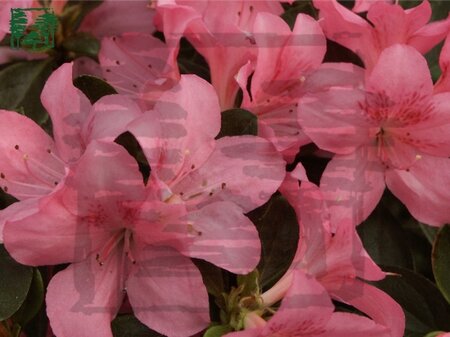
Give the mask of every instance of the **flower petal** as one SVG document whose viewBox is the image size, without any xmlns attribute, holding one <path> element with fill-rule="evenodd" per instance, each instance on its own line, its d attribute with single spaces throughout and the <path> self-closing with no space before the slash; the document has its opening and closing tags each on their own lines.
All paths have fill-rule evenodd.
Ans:
<svg viewBox="0 0 450 337">
<path fill-rule="evenodd" d="M 364 101 L 365 95 L 362 90 L 345 87 L 333 87 L 325 91 L 308 94 L 301 98 L 299 102 L 298 113 L 299 123 L 303 130 L 312 140 L 316 144 L 322 149 L 341 154 L 351 153 L 359 146 L 368 142 L 370 138 L 369 129 L 370 125 L 361 108 L 360 102 Z"/>
<path fill-rule="evenodd" d="M 422 155 L 408 171 L 391 169 L 386 171 L 386 183 L 388 187 L 405 205 L 413 216 L 420 221 L 433 226 L 441 226 L 446 223 L 450 223 L 450 218 L 448 210 L 448 206 L 450 202 L 450 195 L 448 188 L 450 181 L 450 159 L 430 156 L 426 155 Z M 430 172 L 436 172 L 431 175 Z"/>
<path fill-rule="evenodd" d="M 420 96 L 426 98 L 430 96 L 433 90 L 433 84 L 426 60 L 422 55 L 413 48 L 405 45 L 397 44 L 384 50 L 381 54 L 372 72 L 369 76 L 366 89 L 370 92 L 377 93 L 381 93 L 395 103 L 402 103 L 413 98 L 414 93 Z M 414 72 L 410 71 L 414 68 Z"/>
<path fill-rule="evenodd" d="M 94 250 L 99 250 L 108 238 L 108 233 L 105 229 L 90 226 L 88 221 L 78 218 L 66 209 L 61 201 L 61 191 L 35 202 L 30 201 L 34 199 L 26 200 L 28 207 L 30 202 L 37 205 L 24 214 L 20 213 L 5 223 L 4 234 L 5 247 L 17 261 L 27 265 L 49 265 L 73 262 L 82 260 Z"/>
<path fill-rule="evenodd" d="M 290 287 L 283 300 L 279 309 L 264 328 L 263 332 L 264 336 L 270 332 L 280 332 L 280 334 L 286 333 L 286 335 L 318 335 L 323 329 L 327 322 L 331 317 L 334 310 L 334 307 L 325 289 L 312 277 L 299 270 L 296 270 Z"/>
<path fill-rule="evenodd" d="M 225 137 L 217 140 L 214 151 L 202 167 L 193 171 L 173 187 L 173 192 L 182 196 L 183 200 L 193 207 L 199 206 L 221 200 L 234 202 L 246 212 L 250 211 L 266 202 L 277 189 L 283 180 L 285 173 L 285 164 L 280 155 L 269 141 L 261 138 L 252 136 L 239 136 L 237 137 Z"/>
<path fill-rule="evenodd" d="M 83 137 L 88 144 L 93 140 L 100 140 L 111 141 L 111 142 L 121 134 L 127 131 L 128 124 L 138 117 L 142 116 L 142 112 L 135 102 L 121 95 L 109 95 L 101 98 L 94 104 L 83 128 Z"/>
<path fill-rule="evenodd" d="M 142 118 L 135 121 L 129 128 L 139 142 L 154 173 L 167 184 L 171 185 L 175 180 L 179 179 L 196 167 L 200 167 L 212 152 L 214 145 L 214 138 L 220 130 L 220 109 L 215 91 L 210 84 L 194 75 L 183 75 L 177 85 L 162 95 L 152 111 Z"/>
<path fill-rule="evenodd" d="M 389 329 L 390 335 L 392 337 L 402 337 L 405 329 L 405 316 L 402 308 L 387 294 L 373 286 L 356 279 L 350 279 L 332 291 L 332 295 L 335 299 L 351 305 L 371 317 L 376 323 Z"/>
<path fill-rule="evenodd" d="M 53 154 L 56 150 L 55 145 L 51 137 L 46 134 L 36 123 L 27 117 L 12 111 L 0 110 L 0 118 L 2 122 L 0 124 L 0 153 L 2 157 L 2 161 L 0 165 L 0 184 L 6 192 L 14 196 L 20 200 L 45 195 L 51 192 L 55 186 L 64 176 L 64 164 Z"/>
<path fill-rule="evenodd" d="M 75 160 L 79 158 L 83 150 L 84 146 L 81 136 L 81 130 L 82 124 L 90 110 L 91 104 L 85 95 L 73 85 L 72 78 L 72 63 L 64 64 L 53 72 L 47 81 L 41 95 L 41 101 L 51 117 L 53 128 L 53 133 L 58 153 L 62 159 L 67 162 Z"/>
<path fill-rule="evenodd" d="M 64 270 L 56 274 L 51 280 L 47 290 L 46 302 L 48 315 L 51 327 L 55 335 L 62 336 L 90 337 L 94 336 L 105 337 L 112 337 L 111 322 L 118 312 L 124 296 L 120 283 L 120 267 L 121 256 L 119 250 L 115 250 L 101 267 L 93 255 L 84 261 L 71 265 Z"/>
<path fill-rule="evenodd" d="M 188 258 L 183 256 L 171 248 L 147 246 L 138 252 L 136 267 L 126 282 L 128 296 L 135 315 L 142 322 L 154 330 L 170 337 L 185 337 L 193 335 L 207 327 L 209 322 L 209 313 L 208 296 L 200 273 L 194 264 Z"/>
<path fill-rule="evenodd" d="M 320 184 L 320 188 L 330 209 L 332 223 L 337 227 L 342 222 L 349 221 L 355 225 L 359 224 L 368 217 L 378 203 L 383 193 L 385 187 L 384 178 L 384 168 L 376 156 L 375 151 L 372 147 L 361 147 L 354 153 L 347 155 L 336 155 L 328 164 L 322 176 Z"/>
<path fill-rule="evenodd" d="M 189 213 L 188 218 L 191 223 L 191 232 L 189 236 L 193 236 L 192 243 L 188 245 L 183 253 L 191 257 L 203 259 L 208 261 L 222 268 L 238 274 L 245 274 L 253 270 L 259 262 L 261 250 L 261 246 L 257 230 L 254 225 L 247 217 L 243 215 L 243 209 L 230 202 L 215 202 L 204 207 L 197 211 Z"/>
</svg>

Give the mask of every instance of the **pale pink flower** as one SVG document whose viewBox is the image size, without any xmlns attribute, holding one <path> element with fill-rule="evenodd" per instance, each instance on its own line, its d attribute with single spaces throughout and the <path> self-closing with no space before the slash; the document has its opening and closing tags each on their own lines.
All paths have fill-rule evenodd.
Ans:
<svg viewBox="0 0 450 337">
<path fill-rule="evenodd" d="M 420 221 L 431 225 L 438 226 L 450 221 L 448 210 L 450 195 L 446 187 L 450 181 L 450 139 L 450 116 L 449 112 L 450 93 L 433 94 L 433 85 L 426 61 L 414 48 L 403 45 L 395 45 L 386 49 L 365 82 L 365 87 L 332 87 L 323 92 L 304 96 L 300 101 L 299 118 L 304 131 L 320 148 L 336 153 L 323 174 L 320 185 L 330 207 L 335 222 L 351 221 L 356 225 L 365 220 L 378 203 L 386 185 L 405 205 L 413 216 Z"/>
<path fill-rule="evenodd" d="M 446 37 L 450 26 L 450 19 L 428 23 L 431 17 L 431 7 L 428 0 L 424 0 L 421 4 L 405 11 L 400 5 L 382 2 L 378 2 L 371 6 L 367 14 L 367 18 L 370 23 L 358 15 L 347 9 L 336 1 L 315 0 L 314 4 L 320 11 L 321 24 L 327 37 L 332 40 L 350 49 L 360 57 L 369 71 L 374 67 L 381 53 L 384 49 L 397 43 L 409 45 L 417 49 L 420 53 L 425 54 Z"/>
</svg>

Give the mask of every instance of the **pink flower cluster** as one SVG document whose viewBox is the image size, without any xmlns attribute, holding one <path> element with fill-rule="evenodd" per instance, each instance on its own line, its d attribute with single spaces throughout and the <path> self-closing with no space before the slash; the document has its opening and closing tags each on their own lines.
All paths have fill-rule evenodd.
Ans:
<svg viewBox="0 0 450 337">
<path fill-rule="evenodd" d="M 417 220 L 435 227 L 450 222 L 450 36 L 450 19 L 429 23 L 431 10 L 428 0 L 408 10 L 388 1 L 357 1 L 353 12 L 334 0 L 314 0 L 320 20 L 299 13 L 292 30 L 280 16 L 284 9 L 279 1 L 158 0 L 149 9 L 144 2 L 133 3 L 133 16 L 121 17 L 113 1 L 105 1 L 84 23 L 82 28 L 102 38 L 98 64 L 87 60 L 65 63 L 51 74 L 40 96 L 53 124 L 52 138 L 29 118 L 13 111 L 0 110 L 1 189 L 19 200 L 0 212 L 0 239 L 15 261 L 31 266 L 71 264 L 54 275 L 47 288 L 46 307 L 52 330 L 57 337 L 112 337 L 111 322 L 127 300 L 137 318 L 151 329 L 171 337 L 187 337 L 203 331 L 210 324 L 208 294 L 199 271 L 190 258 L 202 259 L 238 275 L 251 272 L 259 262 L 262 246 L 255 226 L 245 214 L 267 202 L 279 190 L 294 209 L 299 223 L 299 242 L 293 264 L 274 286 L 257 297 L 258 308 L 242 308 L 240 327 L 226 336 L 317 336 L 324 337 L 353 336 L 402 337 L 406 318 L 400 306 L 386 294 L 366 281 L 382 280 L 386 275 L 368 256 L 355 229 L 375 209 L 386 187 L 403 203 Z M 244 96 L 239 106 L 258 116 L 258 136 L 236 136 L 216 138 L 221 128 L 221 111 L 235 107 L 239 90 Z M 310 182 L 301 164 L 288 173 L 285 164 L 292 163 L 301 146 L 313 143 L 331 158 L 317 186 Z M 181 39 L 186 38 L 209 65 L 211 83 L 191 74 L 181 74 L 176 61 Z M 72 82 L 73 76 L 86 72 L 105 78 L 119 94 L 104 96 L 93 104 Z M 114 140 L 126 131 L 135 137 L 151 170 L 149 180 L 144 180 L 136 160 Z M 352 64 L 324 62 L 328 38 L 355 52 L 363 62 L 364 68 Z M 442 77 L 433 84 L 424 54 L 447 37 L 440 58 Z M 116 12 L 115 34 L 106 34 L 111 24 L 94 19 L 110 11 Z M 364 315 L 337 311 L 332 300 L 355 307 Z M 164 42 L 150 34 L 154 29 L 164 33 Z M 368 10 L 366 20 L 355 13 Z M 135 28 L 149 25 L 149 30 Z"/>
</svg>

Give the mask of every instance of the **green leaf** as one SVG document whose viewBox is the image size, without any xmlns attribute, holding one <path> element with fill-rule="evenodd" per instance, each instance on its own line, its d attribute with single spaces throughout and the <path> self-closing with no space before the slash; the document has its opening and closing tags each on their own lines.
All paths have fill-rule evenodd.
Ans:
<svg viewBox="0 0 450 337">
<path fill-rule="evenodd" d="M 224 277 L 224 273 L 222 269 L 204 260 L 198 259 L 193 259 L 193 261 L 202 274 L 203 283 L 204 283 L 209 293 L 217 298 L 221 296 L 224 291 L 228 290 L 225 288 Z"/>
<path fill-rule="evenodd" d="M 198 53 L 196 49 L 192 46 L 186 38 L 181 38 L 180 43 L 180 49 L 177 58 L 178 65 L 180 70 L 180 73 L 185 74 L 194 74 L 204 79 L 209 82 L 211 82 L 209 68 L 208 64 L 202 55 Z"/>
<path fill-rule="evenodd" d="M 163 335 L 151 330 L 146 326 L 139 321 L 135 316 L 131 315 L 123 315 L 119 316 L 112 321 L 111 326 L 114 337 L 162 337 Z"/>
<path fill-rule="evenodd" d="M 232 328 L 228 325 L 214 325 L 216 326 L 211 326 L 211 327 L 207 329 L 203 336 L 204 337 L 220 337 L 232 331 Z"/>
<path fill-rule="evenodd" d="M 262 258 L 257 268 L 260 274 L 260 286 L 264 291 L 271 286 L 285 273 L 292 262 L 297 248 L 299 233 L 299 228 L 295 212 L 292 207 L 283 196 L 278 194 L 273 196 L 267 203 L 248 214 L 248 216 L 257 227 L 262 243 Z"/>
<path fill-rule="evenodd" d="M 42 277 L 38 269 L 34 267 L 33 272 L 33 276 L 30 288 L 27 296 L 25 300 L 19 310 L 14 314 L 12 318 L 14 322 L 19 324 L 23 326 L 29 322 L 38 313 L 42 306 L 44 301 L 44 294 L 45 290 Z"/>
<path fill-rule="evenodd" d="M 433 247 L 432 259 L 433 273 L 435 277 L 437 285 L 446 299 L 450 304 L 450 225 L 446 225 L 440 229 L 435 240 Z"/>
<path fill-rule="evenodd" d="M 100 49 L 100 43 L 95 37 L 88 33 L 83 32 L 79 32 L 65 39 L 63 43 L 63 48 L 72 53 L 72 57 L 74 58 L 78 57 L 85 56 L 89 57 L 97 61 L 98 60 L 97 56 Z"/>
<path fill-rule="evenodd" d="M 450 331 L 450 307 L 434 284 L 423 276 L 407 269 L 396 267 L 380 266 L 384 271 L 397 274 L 396 276 L 388 276 L 383 280 L 376 282 L 376 286 L 387 293 L 402 306 L 406 316 L 406 331 L 405 336 L 419 336 L 421 337 L 430 332 L 439 330 Z"/>
<path fill-rule="evenodd" d="M 40 95 L 46 81 L 52 72 L 53 60 L 49 59 L 14 63 L 0 71 L 0 108 L 3 109 L 16 111 L 23 109 L 25 115 L 31 118 L 37 123 L 41 125 L 48 119 L 48 115 L 41 103 L 40 99 Z"/>
<path fill-rule="evenodd" d="M 75 78 L 73 82 L 75 87 L 81 90 L 89 99 L 91 103 L 95 103 L 99 99 L 104 96 L 113 94 L 117 94 L 117 92 L 111 85 L 99 78 L 94 76 L 88 75 L 82 75 L 76 78 Z"/>
<path fill-rule="evenodd" d="M 257 135 L 258 130 L 257 125 L 257 117 L 249 111 L 242 109 L 230 109 L 222 112 L 221 117 L 221 128 L 220 132 L 216 138 L 220 138 L 226 136 L 253 135 Z"/>
<path fill-rule="evenodd" d="M 392 214 L 391 211 L 384 202 L 380 202 L 366 221 L 356 228 L 365 248 L 371 257 L 377 264 L 381 264 L 389 266 L 395 266 L 413 269 L 413 258 L 411 252 L 410 242 L 404 239 L 404 231 L 400 224 Z"/>
<path fill-rule="evenodd" d="M 0 245 L 0 271 L 1 269 L 0 278 L 0 321 L 4 320 L 12 316 L 20 307 L 25 300 L 31 285 L 33 274 L 33 269 L 30 267 L 22 265 L 13 260 L 6 250 L 3 245 Z"/>
</svg>

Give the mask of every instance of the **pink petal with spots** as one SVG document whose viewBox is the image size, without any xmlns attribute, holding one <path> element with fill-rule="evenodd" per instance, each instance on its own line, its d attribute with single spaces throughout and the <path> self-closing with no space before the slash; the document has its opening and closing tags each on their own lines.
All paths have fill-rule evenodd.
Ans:
<svg viewBox="0 0 450 337">
<path fill-rule="evenodd" d="M 55 335 L 64 336 L 89 337 L 93 336 L 104 337 L 112 337 L 111 322 L 119 311 L 124 295 L 121 287 L 119 266 L 122 257 L 116 250 L 109 258 L 106 263 L 100 266 L 93 256 L 81 262 L 71 265 L 58 273 L 52 278 L 48 287 L 46 296 L 47 314 L 49 318 L 51 327 Z"/>
<path fill-rule="evenodd" d="M 419 100 L 428 98 L 431 94 L 433 90 L 433 84 L 426 60 L 421 54 L 411 47 L 398 44 L 384 50 L 381 54 L 379 59 L 368 79 L 366 89 L 370 92 L 381 93 L 391 101 L 391 104 L 407 104 L 408 100 L 415 102 Z M 413 95 L 417 93 L 421 97 L 414 100 Z M 411 69 L 416 69 L 412 73 Z"/>
<path fill-rule="evenodd" d="M 188 337 L 206 328 L 209 322 L 209 313 L 208 296 L 199 271 L 189 258 L 183 256 L 171 248 L 148 246 L 139 251 L 137 258 L 138 262 L 128 279 L 126 283 L 128 296 L 135 315 L 142 322 L 154 330 L 169 337 Z"/>
<path fill-rule="evenodd" d="M 231 201 L 235 203 L 247 212 L 265 203 L 281 184 L 285 174 L 285 163 L 270 142 L 258 137 L 250 136 L 240 136 L 238 137 L 225 137 L 216 141 L 216 146 L 212 154 L 204 164 L 192 172 L 174 186 L 173 191 L 178 194 L 183 194 L 182 199 L 192 207 L 196 207 L 218 201 Z"/>
<path fill-rule="evenodd" d="M 179 77 L 174 51 L 161 41 L 149 34 L 137 33 L 127 33 L 117 37 L 109 37 L 102 39 L 101 48 L 99 54 L 99 59 L 103 72 L 104 77 L 122 94 L 128 95 L 133 98 L 139 98 L 142 91 L 143 94 L 145 84 L 151 83 L 156 84 L 165 79 L 172 79 L 173 81 Z"/>
<path fill-rule="evenodd" d="M 53 73 L 47 81 L 41 95 L 41 101 L 51 117 L 53 128 L 53 132 L 58 153 L 65 162 L 77 160 L 84 150 L 84 145 L 81 136 L 81 130 L 82 124 L 87 116 L 91 107 L 90 103 L 86 96 L 72 84 L 72 71 L 73 63 L 69 64 L 64 64 Z"/>
<path fill-rule="evenodd" d="M 388 187 L 405 205 L 413 216 L 418 220 L 424 223 L 434 226 L 440 226 L 450 222 L 448 207 L 450 200 L 450 194 L 447 187 L 450 180 L 450 159 L 435 157 L 427 155 L 422 155 L 413 166 L 409 168 L 409 171 L 392 169 L 386 171 L 386 183 Z"/>
<path fill-rule="evenodd" d="M 0 117 L 2 121 L 0 125 L 0 151 L 3 159 L 0 165 L 0 186 L 8 193 L 14 196 L 20 200 L 46 195 L 52 191 L 57 183 L 65 176 L 64 163 L 56 155 L 56 148 L 52 138 L 47 135 L 36 123 L 27 117 L 13 111 L 0 110 Z"/>
</svg>

